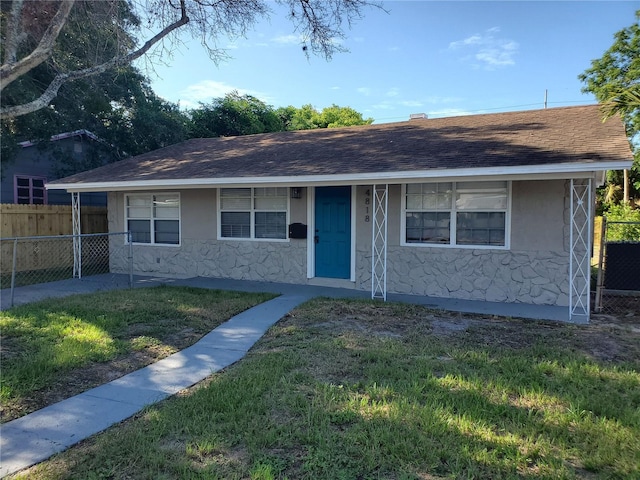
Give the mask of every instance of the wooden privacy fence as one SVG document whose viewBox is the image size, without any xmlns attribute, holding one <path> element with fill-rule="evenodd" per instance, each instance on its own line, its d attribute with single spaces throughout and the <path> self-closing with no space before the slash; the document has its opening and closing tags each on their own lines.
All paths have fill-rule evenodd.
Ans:
<svg viewBox="0 0 640 480">
<path fill-rule="evenodd" d="M 601 239 L 602 229 L 602 216 L 596 216 L 594 220 L 594 234 L 592 255 L 591 262 L 591 266 L 597 266 L 599 261 L 600 251 L 602 243 L 602 237 Z"/>
<path fill-rule="evenodd" d="M 34 205 L 0 204 L 0 238 L 35 236 L 73 235 L 72 207 L 65 205 Z M 98 233 L 104 233 L 108 232 L 107 213 L 107 207 L 86 206 L 80 208 L 81 218 L 81 229 L 83 234 Z"/>
</svg>

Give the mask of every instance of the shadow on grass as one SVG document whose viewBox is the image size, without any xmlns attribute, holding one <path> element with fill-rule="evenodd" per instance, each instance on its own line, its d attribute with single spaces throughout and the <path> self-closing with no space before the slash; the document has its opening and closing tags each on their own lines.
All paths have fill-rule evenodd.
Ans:
<svg viewBox="0 0 640 480">
<path fill-rule="evenodd" d="M 386 317 L 382 307 L 369 307 L 367 303 L 332 302 L 336 311 L 324 311 L 321 303 L 313 302 L 280 321 L 244 360 L 183 397 L 175 398 L 67 453 L 57 462 L 59 478 L 88 478 L 95 474 L 116 478 L 394 478 L 637 478 L 640 474 L 637 458 L 640 454 L 640 375 L 637 361 L 624 364 L 595 361 L 582 350 L 581 327 L 496 320 L 467 328 L 443 337 L 432 333 L 439 314 L 418 308 L 404 309 L 401 317 Z"/>
<path fill-rule="evenodd" d="M 187 287 L 160 286 L 146 289 L 124 290 L 75 295 L 59 299 L 50 299 L 16 307 L 0 313 L 0 326 L 2 330 L 2 376 L 0 380 L 0 398 L 2 402 L 2 420 L 7 421 L 83 391 L 165 357 L 196 342 L 201 337 L 233 316 L 257 304 L 272 298 L 271 294 L 249 294 L 241 292 L 227 292 Z"/>
</svg>

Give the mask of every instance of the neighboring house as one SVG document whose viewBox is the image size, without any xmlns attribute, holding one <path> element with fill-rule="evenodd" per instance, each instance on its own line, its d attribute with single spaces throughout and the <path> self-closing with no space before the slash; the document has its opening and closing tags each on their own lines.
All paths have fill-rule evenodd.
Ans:
<svg viewBox="0 0 640 480">
<path fill-rule="evenodd" d="M 517 302 L 562 308 L 568 320 L 587 323 L 589 314 L 589 287 L 594 188 L 606 170 L 629 168 L 633 159 L 622 122 L 618 117 L 603 123 L 598 106 L 575 107 L 433 119 L 357 127 L 273 133 L 231 138 L 194 139 L 53 182 L 47 188 L 64 188 L 71 192 L 108 192 L 109 224 L 111 232 L 131 230 L 136 272 L 177 277 L 204 276 L 306 284 L 324 284 L 372 291 L 372 297 L 386 298 L 387 292 L 498 302 Z M 114 272 L 125 267 L 113 264 Z"/>
<path fill-rule="evenodd" d="M 49 141 L 41 142 L 24 141 L 19 144 L 20 148 L 15 158 L 2 166 L 2 178 L 0 188 L 0 203 L 17 204 L 36 204 L 71 205 L 71 195 L 63 190 L 46 190 L 45 183 L 82 170 L 86 170 L 106 163 L 105 144 L 94 134 L 86 130 L 77 130 L 52 136 Z M 87 192 L 81 195 L 82 205 L 106 206 L 106 193 Z"/>
</svg>

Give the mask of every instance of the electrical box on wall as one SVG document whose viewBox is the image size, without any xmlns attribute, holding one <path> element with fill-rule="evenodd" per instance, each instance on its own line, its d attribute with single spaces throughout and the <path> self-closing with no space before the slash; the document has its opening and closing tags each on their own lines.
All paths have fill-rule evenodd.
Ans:
<svg viewBox="0 0 640 480">
<path fill-rule="evenodd" d="M 308 231 L 307 225 L 300 223 L 294 223 L 289 225 L 289 238 L 294 239 L 307 239 L 307 229 Z"/>
</svg>

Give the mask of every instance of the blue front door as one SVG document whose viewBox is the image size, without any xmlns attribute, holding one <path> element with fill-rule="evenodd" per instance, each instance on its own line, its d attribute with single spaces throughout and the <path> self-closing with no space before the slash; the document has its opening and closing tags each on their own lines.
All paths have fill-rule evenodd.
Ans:
<svg viewBox="0 0 640 480">
<path fill-rule="evenodd" d="M 351 186 L 341 187 L 316 187 L 315 192 L 315 273 L 317 277 L 339 278 L 350 279 L 351 251 Z"/>
</svg>

